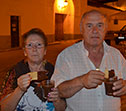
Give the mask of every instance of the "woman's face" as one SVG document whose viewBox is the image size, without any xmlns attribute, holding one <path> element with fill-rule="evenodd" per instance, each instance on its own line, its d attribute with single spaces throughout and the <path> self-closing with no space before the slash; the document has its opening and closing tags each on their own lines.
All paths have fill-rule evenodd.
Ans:
<svg viewBox="0 0 126 111">
<path fill-rule="evenodd" d="M 33 35 L 29 35 L 27 39 L 26 38 L 24 53 L 26 55 L 29 62 L 32 63 L 40 64 L 42 61 L 45 54 L 46 54 L 46 50 L 43 39 L 38 35 L 36 34 L 31 34 Z"/>
</svg>

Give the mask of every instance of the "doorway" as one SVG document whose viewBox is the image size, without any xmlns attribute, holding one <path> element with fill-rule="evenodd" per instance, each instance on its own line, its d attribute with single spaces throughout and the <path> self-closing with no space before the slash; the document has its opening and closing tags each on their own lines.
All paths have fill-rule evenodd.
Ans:
<svg viewBox="0 0 126 111">
<path fill-rule="evenodd" d="M 12 48 L 17 47 L 19 47 L 19 16 L 10 16 L 11 30 L 11 46 Z"/>
<path fill-rule="evenodd" d="M 56 12 L 55 17 L 55 40 L 57 41 L 64 40 L 64 33 L 63 26 L 64 20 L 66 16 L 66 14 L 57 14 Z"/>
</svg>

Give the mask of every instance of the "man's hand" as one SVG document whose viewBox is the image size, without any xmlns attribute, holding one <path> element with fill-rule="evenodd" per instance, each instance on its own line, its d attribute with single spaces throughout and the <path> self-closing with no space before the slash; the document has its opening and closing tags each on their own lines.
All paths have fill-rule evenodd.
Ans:
<svg viewBox="0 0 126 111">
<path fill-rule="evenodd" d="M 114 85 L 113 89 L 114 90 L 116 91 L 112 94 L 115 96 L 119 96 L 118 97 L 122 96 L 126 94 L 126 80 L 120 79 L 112 84 Z"/>
<path fill-rule="evenodd" d="M 104 80 L 104 73 L 100 71 L 94 70 L 92 70 L 90 71 L 86 74 L 82 76 L 81 80 L 84 87 L 88 89 L 95 88 L 99 85 L 101 85 Z"/>
<path fill-rule="evenodd" d="M 18 86 L 21 90 L 25 92 L 26 91 L 28 86 L 30 85 L 31 79 L 30 75 L 29 74 L 25 74 L 21 76 L 20 76 L 17 81 L 18 85 Z"/>
</svg>

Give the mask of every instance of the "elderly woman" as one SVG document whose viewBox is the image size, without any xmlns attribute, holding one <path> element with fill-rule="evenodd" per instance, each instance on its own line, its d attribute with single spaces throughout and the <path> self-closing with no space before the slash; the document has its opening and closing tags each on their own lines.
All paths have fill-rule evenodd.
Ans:
<svg viewBox="0 0 126 111">
<path fill-rule="evenodd" d="M 33 81 L 32 82 L 32 77 L 31 77 L 29 72 L 33 72 L 48 71 L 48 79 L 50 79 L 53 73 L 54 68 L 53 65 L 43 59 L 46 52 L 47 40 L 45 34 L 39 29 L 35 28 L 27 32 L 23 35 L 23 38 L 24 54 L 26 58 L 15 65 L 9 72 L 7 77 L 8 79 L 9 80 L 5 81 L 5 86 L 3 90 L 3 94 L 4 98 L 1 101 L 1 110 L 4 111 L 15 111 L 13 110 L 20 111 L 55 111 L 53 110 L 60 111 L 64 111 L 65 109 L 65 101 L 60 98 L 59 97 L 57 88 L 55 88 L 48 94 L 48 98 L 46 101 L 43 97 L 43 92 L 40 83 Z"/>
</svg>

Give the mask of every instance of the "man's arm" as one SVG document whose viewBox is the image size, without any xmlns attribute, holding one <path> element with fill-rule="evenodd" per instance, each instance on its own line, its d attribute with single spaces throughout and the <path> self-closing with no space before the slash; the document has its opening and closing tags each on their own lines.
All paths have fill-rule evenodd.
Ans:
<svg viewBox="0 0 126 111">
<path fill-rule="evenodd" d="M 75 79 L 65 81 L 58 86 L 59 91 L 60 93 L 60 97 L 67 98 L 71 97 L 72 96 L 82 89 L 83 87 L 83 85 L 81 81 L 81 77 L 78 77 L 74 78 Z"/>
<path fill-rule="evenodd" d="M 117 62 L 119 66 L 119 67 L 118 71 L 119 70 L 118 74 L 120 79 L 115 82 L 114 82 L 113 86 L 114 84 L 113 90 L 116 91 L 112 94 L 115 96 L 119 97 L 125 95 L 126 95 L 126 60 L 122 55 L 121 53 L 118 54 L 119 58 L 118 56 L 118 62 Z"/>
<path fill-rule="evenodd" d="M 104 73 L 100 71 L 92 70 L 88 72 L 88 73 L 81 76 L 79 76 L 71 80 L 68 80 L 61 83 L 58 87 L 60 93 L 60 97 L 67 98 L 71 97 L 72 96 L 82 89 L 83 88 L 90 89 L 95 88 L 99 85 L 101 85 L 104 80 Z"/>
</svg>

